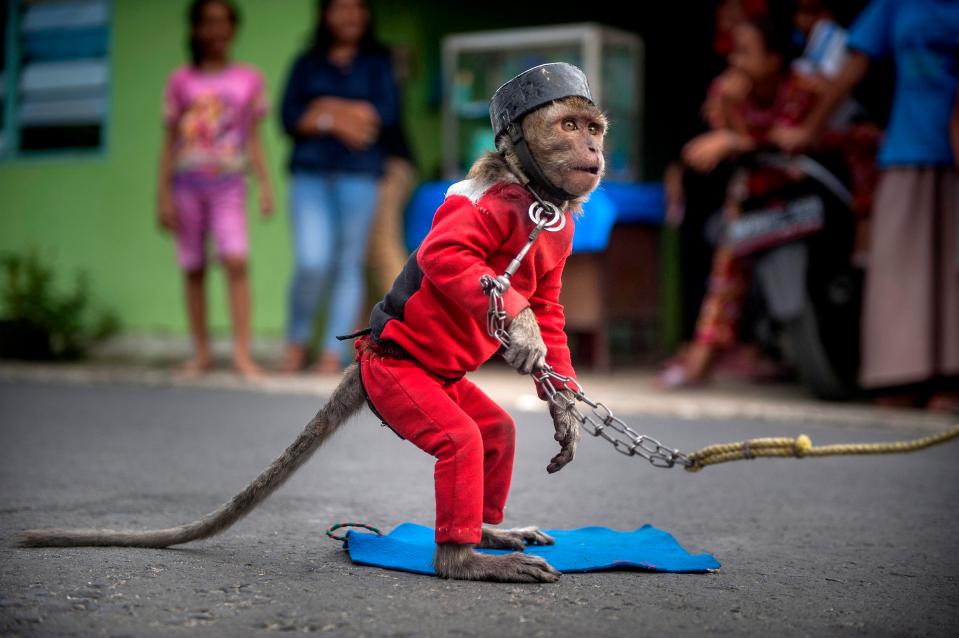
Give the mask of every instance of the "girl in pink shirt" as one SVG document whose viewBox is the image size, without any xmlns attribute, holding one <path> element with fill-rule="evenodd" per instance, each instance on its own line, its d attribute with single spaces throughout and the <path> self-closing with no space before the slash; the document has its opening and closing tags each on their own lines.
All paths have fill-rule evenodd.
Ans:
<svg viewBox="0 0 959 638">
<path fill-rule="evenodd" d="M 233 366 L 245 378 L 256 378 L 262 373 L 250 355 L 250 295 L 247 271 L 248 243 L 245 208 L 246 192 L 244 175 L 249 161 L 259 186 L 260 210 L 265 218 L 272 213 L 274 206 L 258 125 L 266 112 L 263 78 L 255 68 L 230 62 L 229 49 L 238 21 L 237 11 L 229 0 L 194 0 L 189 11 L 191 64 L 175 69 L 167 82 L 164 100 L 164 121 L 166 132 L 160 160 L 158 200 L 159 224 L 175 236 L 178 263 L 184 272 L 187 310 L 195 356 L 180 369 L 183 375 L 194 376 L 209 370 L 213 363 L 207 334 L 205 296 L 206 242 L 211 235 L 227 277 L 234 342 Z"/>
</svg>

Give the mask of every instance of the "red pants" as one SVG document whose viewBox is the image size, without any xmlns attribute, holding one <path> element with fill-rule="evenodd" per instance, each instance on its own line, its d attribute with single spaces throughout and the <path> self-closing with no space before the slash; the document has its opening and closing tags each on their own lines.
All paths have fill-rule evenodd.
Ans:
<svg viewBox="0 0 959 638">
<path fill-rule="evenodd" d="M 362 380 L 368 397 L 378 413 L 397 433 L 437 459 L 434 473 L 436 508 L 435 539 L 437 543 L 477 544 L 480 540 L 482 523 L 501 524 L 511 479 L 515 444 L 515 426 L 511 417 L 465 377 L 453 382 L 446 381 L 425 370 L 414 360 L 383 356 L 365 348 L 364 339 L 357 343 Z"/>
</svg>

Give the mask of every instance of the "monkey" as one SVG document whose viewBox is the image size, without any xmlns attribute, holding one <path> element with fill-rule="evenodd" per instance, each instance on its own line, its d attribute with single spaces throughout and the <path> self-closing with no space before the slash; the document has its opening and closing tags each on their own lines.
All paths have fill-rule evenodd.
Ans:
<svg viewBox="0 0 959 638">
<path fill-rule="evenodd" d="M 490 102 L 497 150 L 485 153 L 473 165 L 464 181 L 451 187 L 431 229 L 383 300 L 373 310 L 370 327 L 353 343 L 358 352 L 329 399 L 286 450 L 267 469 L 228 502 L 194 522 L 172 528 L 142 531 L 91 529 L 38 529 L 21 532 L 17 539 L 20 546 L 126 546 L 160 548 L 208 538 L 229 528 L 281 486 L 325 441 L 366 404 L 397 433 L 436 457 L 437 545 L 433 559 L 436 576 L 453 579 L 545 583 L 558 581 L 560 573 L 542 558 L 522 553 L 527 545 L 553 544 L 554 539 L 535 527 L 499 529 L 477 523 L 499 524 L 509 484 L 515 432 L 511 417 L 464 377 L 498 351 L 519 374 L 531 374 L 549 363 L 558 373 L 573 377 L 558 298 L 562 268 L 571 249 L 572 215 L 582 214 L 582 207 L 606 171 L 603 150 L 608 121 L 591 99 L 583 72 L 569 64 L 553 63 L 529 69 L 501 87 Z M 475 256 L 470 240 L 495 244 L 503 237 L 485 237 L 513 224 L 509 241 L 524 243 L 532 224 L 524 215 L 539 199 L 558 207 L 557 231 L 546 231 L 521 265 L 504 295 L 510 345 L 505 349 L 485 331 L 485 295 L 473 275 L 482 271 L 497 274 L 491 263 L 515 254 Z M 581 432 L 572 410 L 574 390 L 560 386 L 565 401 L 548 401 L 559 451 L 545 468 L 555 473 L 573 460 Z M 496 103 L 497 96 L 523 82 L 541 85 L 532 104 Z M 441 477 L 451 461 L 480 472 L 478 480 L 452 482 L 459 492 L 449 492 Z M 456 286 L 446 289 L 432 280 L 456 282 L 470 299 L 455 299 Z M 469 430 L 459 444 L 460 431 L 439 429 L 454 421 Z M 470 267 L 463 272 L 450 256 L 465 254 Z M 482 554 L 476 547 L 515 550 L 505 555 Z M 465 334 L 478 338 L 456 350 L 456 340 Z M 419 321 L 425 329 L 404 335 L 403 329 Z M 553 256 L 547 272 L 529 273 Z M 439 308 L 427 308 L 430 292 Z M 463 526 L 448 525 L 451 516 Z M 444 341 L 444 330 L 454 334 Z"/>
</svg>

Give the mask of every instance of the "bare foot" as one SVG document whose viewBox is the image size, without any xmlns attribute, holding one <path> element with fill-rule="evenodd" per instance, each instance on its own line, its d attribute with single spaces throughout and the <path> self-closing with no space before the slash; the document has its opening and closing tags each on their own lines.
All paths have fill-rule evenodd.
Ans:
<svg viewBox="0 0 959 638">
<path fill-rule="evenodd" d="M 278 373 L 285 374 L 293 374 L 298 372 L 303 368 L 307 354 L 307 349 L 304 345 L 298 344 L 288 344 L 284 352 L 283 358 L 277 370 Z"/>
<path fill-rule="evenodd" d="M 256 381 L 263 378 L 263 370 L 249 357 L 235 357 L 233 364 L 234 370 L 244 381 Z"/>
<path fill-rule="evenodd" d="M 686 354 L 684 362 L 689 378 L 699 382 L 704 382 L 707 377 L 711 372 L 714 359 L 717 353 L 715 348 L 711 345 L 699 343 L 692 343 Z"/>
<path fill-rule="evenodd" d="M 478 548 L 509 549 L 517 551 L 524 551 L 526 545 L 551 545 L 556 542 L 553 538 L 542 532 L 539 528 L 533 526 L 507 530 L 483 527 L 481 540 Z"/>
<path fill-rule="evenodd" d="M 527 583 L 546 583 L 558 581 L 562 574 L 540 557 L 519 553 L 500 555 L 481 554 L 475 551 L 471 545 L 462 545 L 450 543 L 438 544 L 434 558 L 434 566 L 437 576 L 444 578 L 500 582 Z"/>
<path fill-rule="evenodd" d="M 666 366 L 655 383 L 657 388 L 663 390 L 671 390 L 683 388 L 692 388 L 704 386 L 711 371 L 715 350 L 710 346 L 694 342 L 685 348 L 681 360 L 672 362 Z"/>
<path fill-rule="evenodd" d="M 202 376 L 213 369 L 213 361 L 211 355 L 197 355 L 185 363 L 177 367 L 173 372 L 174 377 L 181 379 L 193 379 Z"/>
<path fill-rule="evenodd" d="M 655 387 L 660 390 L 673 390 L 689 388 L 696 388 L 704 385 L 704 381 L 700 379 L 691 378 L 684 364 L 680 362 L 678 363 L 673 363 L 664 368 L 654 383 Z"/>
<path fill-rule="evenodd" d="M 314 373 L 322 375 L 338 375 L 343 371 L 344 366 L 340 358 L 336 353 L 326 352 L 316 361 L 312 369 Z"/>
</svg>

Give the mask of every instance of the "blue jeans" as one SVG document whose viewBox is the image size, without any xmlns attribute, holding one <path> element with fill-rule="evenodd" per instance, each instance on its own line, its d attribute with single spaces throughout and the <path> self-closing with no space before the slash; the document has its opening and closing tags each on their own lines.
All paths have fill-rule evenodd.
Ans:
<svg viewBox="0 0 959 638">
<path fill-rule="evenodd" d="M 303 345 L 309 341 L 315 316 L 321 302 L 328 301 L 327 321 L 321 345 L 325 352 L 345 351 L 345 347 L 334 337 L 353 332 L 365 294 L 364 266 L 370 228 L 376 205 L 378 181 L 374 175 L 347 173 L 299 173 L 292 174 L 291 193 L 292 228 L 295 259 L 295 270 L 289 293 L 289 319 L 287 335 L 289 343 Z"/>
</svg>

